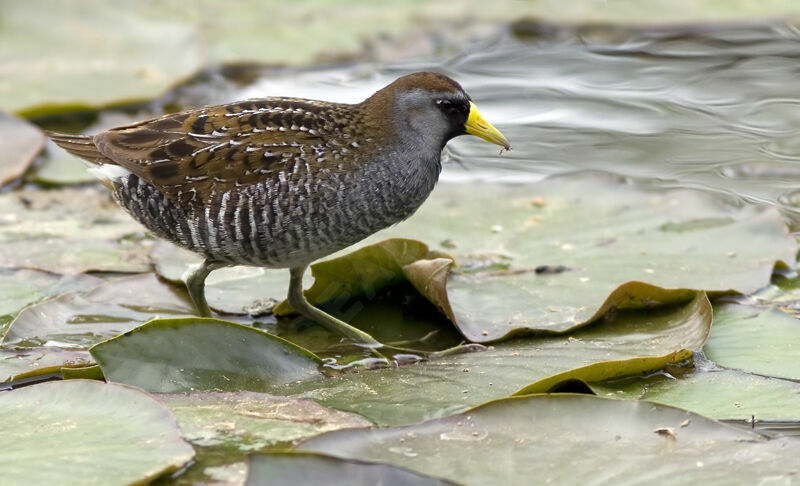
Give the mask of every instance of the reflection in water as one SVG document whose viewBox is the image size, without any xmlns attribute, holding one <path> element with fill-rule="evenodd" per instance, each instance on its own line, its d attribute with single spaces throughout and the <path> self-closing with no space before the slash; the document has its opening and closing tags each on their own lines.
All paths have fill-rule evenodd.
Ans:
<svg viewBox="0 0 800 486">
<path fill-rule="evenodd" d="M 512 142 L 513 150 L 500 156 L 478 141 L 465 136 L 451 143 L 446 152 L 448 163 L 443 177 L 533 178 L 585 169 L 608 172 L 658 187 L 694 187 L 730 196 L 731 200 L 777 204 L 795 224 L 800 223 L 800 92 L 800 34 L 794 27 L 785 24 L 623 31 L 613 28 L 535 29 L 537 37 L 522 41 L 508 33 L 467 48 L 468 52 L 454 58 L 379 68 L 369 64 L 268 76 L 243 90 L 230 90 L 202 103 L 221 102 L 238 98 L 277 95 L 301 96 L 356 102 L 399 75 L 416 70 L 440 70 L 458 79 L 473 96 L 484 115 L 503 131 Z"/>
</svg>

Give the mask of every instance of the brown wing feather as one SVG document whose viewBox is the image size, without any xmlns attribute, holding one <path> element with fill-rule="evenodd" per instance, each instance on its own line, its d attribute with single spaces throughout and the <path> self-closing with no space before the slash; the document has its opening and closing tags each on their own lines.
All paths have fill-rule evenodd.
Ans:
<svg viewBox="0 0 800 486">
<path fill-rule="evenodd" d="M 341 130 L 343 120 L 330 111 L 338 105 L 285 98 L 274 98 L 203 108 L 174 114 L 128 126 L 113 129 L 95 136 L 94 141 L 101 153 L 152 184 L 171 198 L 179 198 L 181 194 L 199 194 L 204 202 L 213 192 L 236 186 L 249 185 L 273 177 L 277 179 L 280 172 L 293 173 L 295 164 L 322 163 L 339 137 L 347 137 Z"/>
</svg>

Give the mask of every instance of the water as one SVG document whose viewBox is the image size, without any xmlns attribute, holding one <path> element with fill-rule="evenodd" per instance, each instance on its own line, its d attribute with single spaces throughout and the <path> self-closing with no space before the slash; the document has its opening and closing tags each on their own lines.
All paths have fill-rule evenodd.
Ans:
<svg viewBox="0 0 800 486">
<path fill-rule="evenodd" d="M 509 31 L 465 47 L 465 52 L 451 57 L 387 66 L 360 64 L 301 71 L 274 71 L 243 89 L 227 83 L 224 89 L 186 89 L 182 94 L 184 103 L 203 104 L 274 95 L 300 96 L 356 103 L 401 74 L 419 70 L 436 70 L 450 75 L 462 83 L 488 119 L 507 135 L 514 149 L 501 155 L 495 149 L 472 137 L 462 137 L 447 145 L 443 178 L 538 179 L 548 175 L 590 170 L 616 174 L 636 183 L 659 187 L 690 187 L 718 194 L 736 203 L 776 204 L 795 227 L 800 221 L 800 31 L 783 23 L 767 24 L 624 30 L 610 27 L 570 28 L 531 24 L 518 28 L 533 36 L 523 41 Z"/>
</svg>

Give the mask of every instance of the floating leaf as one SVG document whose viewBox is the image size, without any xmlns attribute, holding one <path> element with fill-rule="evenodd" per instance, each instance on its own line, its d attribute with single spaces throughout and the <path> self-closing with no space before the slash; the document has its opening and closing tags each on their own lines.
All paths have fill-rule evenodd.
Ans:
<svg viewBox="0 0 800 486">
<path fill-rule="evenodd" d="M 333 378 L 309 381 L 291 385 L 277 392 L 284 395 L 313 399 L 327 406 L 358 413 L 382 425 L 400 425 L 459 412 L 490 400 L 504 397 L 519 391 L 530 384 L 567 371 L 595 364 L 609 369 L 603 373 L 614 376 L 621 371 L 636 374 L 653 369 L 650 358 L 657 357 L 678 360 L 686 356 L 683 350 L 700 349 L 707 338 L 711 323 L 711 306 L 702 292 L 689 303 L 669 308 L 644 312 L 622 311 L 614 316 L 570 335 L 519 339 L 500 343 L 485 351 L 439 358 L 395 369 L 385 369 L 346 374 Z"/>
<path fill-rule="evenodd" d="M 26 171 L 37 155 L 43 148 L 45 139 L 44 134 L 35 126 L 24 120 L 13 117 L 0 111 L 0 131 L 3 135 L 0 139 L 0 185 L 4 185 L 22 176 Z"/>
<path fill-rule="evenodd" d="M 769 420 L 800 421 L 800 384 L 790 381 L 754 375 L 733 370 L 720 370 L 708 372 L 695 372 L 677 379 L 661 375 L 657 375 L 645 378 L 632 378 L 602 383 L 589 383 L 590 387 L 599 395 L 617 398 L 636 398 L 683 408 L 716 419 L 739 420 L 749 420 L 753 417 L 760 421 Z"/>
<path fill-rule="evenodd" d="M 6 484 L 48 484 L 71 485 L 99 484 L 110 485 L 144 484 L 164 473 L 176 470 L 191 460 L 194 455 L 192 448 L 182 439 L 174 418 L 167 408 L 149 395 L 131 387 L 88 380 L 70 380 L 39 384 L 0 394 L 0 421 L 3 425 L 4 439 L 10 444 L 0 460 L 0 476 Z"/>
<path fill-rule="evenodd" d="M 245 391 L 232 393 L 216 392 L 200 392 L 159 395 L 175 415 L 186 439 L 196 446 L 198 454 L 193 464 L 180 476 L 183 482 L 201 483 L 210 479 L 240 484 L 244 482 L 246 470 L 246 454 L 252 452 L 281 450 L 289 448 L 298 441 L 324 432 L 346 428 L 367 427 L 373 424 L 360 416 L 326 408 L 310 400 L 301 400 Z"/>
<path fill-rule="evenodd" d="M 87 271 L 135 272 L 148 271 L 149 267 L 146 257 L 148 242 L 141 240 L 145 233 L 144 228 L 122 211 L 110 198 L 108 194 L 95 187 L 86 187 L 45 191 L 26 189 L 0 195 L 0 254 L 0 267 L 13 268 L 32 268 L 60 274 L 74 274 Z"/>
<path fill-rule="evenodd" d="M 105 377 L 102 372 L 101 368 L 97 364 L 89 366 L 81 367 L 66 367 L 61 369 L 61 375 L 64 380 L 73 379 L 87 379 L 105 381 Z"/>
<path fill-rule="evenodd" d="M 652 357 L 641 357 L 618 361 L 597 363 L 558 374 L 549 377 L 531 384 L 518 391 L 515 395 L 524 395 L 550 392 L 559 385 L 570 380 L 577 380 L 588 382 L 607 380 L 659 370 L 670 364 L 677 363 L 691 359 L 693 355 L 690 350 L 681 350 L 669 355 Z"/>
<path fill-rule="evenodd" d="M 0 349 L 0 383 L 6 383 L 49 374 L 60 373 L 63 368 L 83 367 L 93 364 L 93 360 L 88 352 L 64 350 L 59 348 L 35 348 L 22 350 Z"/>
<path fill-rule="evenodd" d="M 268 484 L 324 484 L 330 486 L 371 486 L 380 484 L 395 485 L 438 486 L 454 486 L 458 483 L 420 474 L 410 470 L 388 464 L 362 461 L 353 459 L 342 459 L 315 453 L 292 453 L 255 454 L 250 456 L 248 463 L 249 467 L 246 484 L 253 486 Z"/>
<path fill-rule="evenodd" d="M 394 238 L 363 247 L 339 257 L 313 264 L 310 269 L 314 280 L 313 286 L 304 292 L 309 302 L 316 305 L 334 300 L 357 297 L 362 295 L 373 296 L 380 290 L 389 286 L 404 282 L 403 267 L 425 257 L 429 252 L 427 245 L 419 241 L 399 238 Z M 273 310 L 278 316 L 294 312 L 286 300 Z"/>
<path fill-rule="evenodd" d="M 152 392 L 167 393 L 200 390 L 238 391 L 242 390 L 275 392 L 288 383 L 322 377 L 319 368 L 321 361 L 315 355 L 280 338 L 254 328 L 215 319 L 188 318 L 184 319 L 159 319 L 151 321 L 125 334 L 96 345 L 89 350 L 108 380 L 135 385 Z"/>
<path fill-rule="evenodd" d="M 143 274 L 132 277 L 119 279 L 99 285 L 85 295 L 73 292 L 67 293 L 57 298 L 31 306 L 23 310 L 12 323 L 3 340 L 4 345 L 31 347 L 47 345 L 54 346 L 87 347 L 100 341 L 130 330 L 149 320 L 162 316 L 174 317 L 191 315 L 195 312 L 184 289 L 162 282 L 154 274 Z"/>
<path fill-rule="evenodd" d="M 431 243 L 447 241 L 441 248 L 452 253 L 461 268 L 450 273 L 442 290 L 443 277 L 436 279 L 417 270 L 417 279 L 429 286 L 427 294 L 442 307 L 445 294 L 457 326 L 470 341 L 491 342 L 524 330 L 563 332 L 586 323 L 615 308 L 658 306 L 692 297 L 688 289 L 748 293 L 767 285 L 775 263 L 793 263 L 797 245 L 777 211 L 730 207 L 702 193 L 682 190 L 653 193 L 595 177 L 552 178 L 532 185 L 464 184 L 441 184 L 422 208 L 408 221 L 375 236 L 402 235 Z M 429 288 L 434 280 L 440 287 Z"/>
<path fill-rule="evenodd" d="M 313 438 L 302 444 L 299 450 L 320 452 L 338 457 L 391 463 L 417 471 L 475 485 L 524 484 L 535 478 L 537 482 L 587 484 L 598 482 L 619 484 L 668 483 L 678 477 L 693 484 L 712 484 L 735 477 L 737 482 L 752 484 L 767 481 L 791 482 L 798 472 L 796 457 L 800 454 L 800 442 L 788 439 L 766 440 L 756 434 L 738 430 L 689 412 L 648 402 L 611 400 L 585 395 L 536 395 L 498 400 L 460 414 L 400 428 L 337 431 Z M 604 451 L 600 454 L 587 454 L 586 451 Z"/>
<path fill-rule="evenodd" d="M 714 327 L 704 350 L 709 359 L 722 366 L 782 378 L 800 380 L 800 320 L 776 309 L 761 309 L 739 305 L 720 305 L 715 308 Z"/>
<path fill-rule="evenodd" d="M 373 423 L 357 415 L 326 408 L 310 400 L 302 400 L 247 391 L 234 392 L 200 392 L 158 395 L 176 416 L 185 438 L 197 446 L 232 446 L 241 451 L 255 451 L 265 449 L 276 444 L 291 442 L 329 431 L 347 428 L 369 427 Z"/>
<path fill-rule="evenodd" d="M 25 269 L 0 271 L 0 294 L 3 298 L 0 302 L 0 334 L 5 334 L 6 328 L 21 309 L 30 304 L 69 291 L 80 291 L 89 289 L 103 282 L 103 280 L 92 276 L 83 274 L 73 275 L 56 275 L 51 273 Z"/>
<path fill-rule="evenodd" d="M 5 60 L 0 91 L 0 108 L 30 116 L 35 116 L 152 99 L 162 94 L 178 82 L 187 78 L 200 68 L 203 61 L 201 44 L 193 28 L 185 23 L 156 18 L 147 19 L 132 13 L 130 8 L 111 8 L 102 1 L 83 2 L 80 8 L 64 3 L 52 3 L 42 0 L 33 0 L 25 4 L 5 3 L 0 8 L 0 15 L 4 20 L 4 27 L 0 33 L 0 57 Z"/>
</svg>

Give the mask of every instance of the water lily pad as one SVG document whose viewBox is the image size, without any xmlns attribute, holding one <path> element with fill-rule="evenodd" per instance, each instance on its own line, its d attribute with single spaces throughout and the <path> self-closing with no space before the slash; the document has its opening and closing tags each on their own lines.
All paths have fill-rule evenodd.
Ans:
<svg viewBox="0 0 800 486">
<path fill-rule="evenodd" d="M 110 104 L 148 100 L 159 96 L 176 83 L 191 76 L 203 63 L 202 46 L 193 27 L 184 23 L 162 19 L 147 19 L 131 14 L 131 8 L 111 8 L 103 1 L 83 2 L 80 7 L 61 3 L 53 4 L 43 0 L 34 0 L 24 4 L 4 3 L 0 9 L 4 24 L 0 37 L 0 57 L 5 60 L 0 83 L 0 108 L 30 116 L 98 107 Z"/>
<path fill-rule="evenodd" d="M 709 359 L 722 366 L 770 376 L 800 380 L 800 320 L 776 309 L 761 309 L 739 305 L 719 305 L 715 307 L 714 327 L 704 350 Z"/>
<path fill-rule="evenodd" d="M 64 380 L 75 379 L 87 379 L 105 381 L 105 377 L 100 369 L 99 365 L 93 364 L 93 365 L 82 367 L 65 367 L 61 369 L 61 375 Z"/>
<path fill-rule="evenodd" d="M 74 292 L 65 293 L 57 298 L 30 306 L 22 311 L 12 323 L 3 339 L 3 344 L 23 347 L 50 346 L 88 347 L 100 341 L 128 331 L 154 318 L 193 315 L 194 309 L 184 289 L 165 283 L 152 274 L 142 274 L 133 277 L 123 278 L 102 284 L 85 294 Z"/>
<path fill-rule="evenodd" d="M 89 289 L 103 282 L 103 280 L 92 276 L 83 274 L 73 275 L 57 275 L 50 273 L 26 269 L 0 271 L 0 295 L 4 296 L 0 304 L 0 334 L 4 334 L 7 327 L 20 310 L 30 304 L 69 291 L 79 291 Z"/>
<path fill-rule="evenodd" d="M 64 350 L 59 348 L 35 348 L 23 350 L 0 349 L 0 383 L 6 383 L 49 374 L 58 373 L 64 368 L 84 367 L 90 365 L 94 362 L 87 351 Z"/>
<path fill-rule="evenodd" d="M 380 289 L 406 281 L 402 267 L 426 257 L 429 252 L 427 245 L 419 241 L 400 238 L 395 238 L 368 245 L 339 257 L 316 263 L 311 266 L 311 273 L 314 279 L 314 285 L 305 291 L 306 298 L 313 304 L 325 303 L 333 300 L 357 297 L 363 295 L 374 296 Z M 286 300 L 273 310 L 277 315 L 284 315 L 294 311 Z"/>
<path fill-rule="evenodd" d="M 246 391 L 234 392 L 201 392 L 158 395 L 176 416 L 185 438 L 197 446 L 231 446 L 243 452 L 262 450 L 277 444 L 292 442 L 324 432 L 346 428 L 370 427 L 373 423 L 360 416 L 327 408 L 309 400 L 303 400 Z"/>
<path fill-rule="evenodd" d="M 125 334 L 98 344 L 89 349 L 108 380 L 135 385 L 152 392 L 167 393 L 202 390 L 238 391 L 242 390 L 275 392 L 288 383 L 322 377 L 319 368 L 322 362 L 315 355 L 280 338 L 254 328 L 215 319 L 188 318 L 184 319 L 159 319 L 151 321 Z"/>
<path fill-rule="evenodd" d="M 500 343 L 486 351 L 445 357 L 395 369 L 364 371 L 321 380 L 314 380 L 288 386 L 277 393 L 302 398 L 311 398 L 329 407 L 358 413 L 381 425 L 411 424 L 425 419 L 456 413 L 493 399 L 501 398 L 520 391 L 529 384 L 571 370 L 599 363 L 610 368 L 606 373 L 613 373 L 621 367 L 628 373 L 638 373 L 652 369 L 652 362 L 647 359 L 639 360 L 640 367 L 636 367 L 634 358 L 668 357 L 677 360 L 687 356 L 680 351 L 700 349 L 708 336 L 711 324 L 711 307 L 704 294 L 699 294 L 691 302 L 670 308 L 645 312 L 621 311 L 614 316 L 567 336 L 532 337 Z"/>
<path fill-rule="evenodd" d="M 13 268 L 32 268 L 62 274 L 73 274 L 88 271 L 140 272 L 150 270 L 146 256 L 149 242 L 141 239 L 145 234 L 144 228 L 122 211 L 110 198 L 109 194 L 96 187 L 84 187 L 45 191 L 29 189 L 7 193 L 0 196 L 0 267 Z"/>
<path fill-rule="evenodd" d="M 677 379 L 662 375 L 657 375 L 645 378 L 633 378 L 602 383 L 589 383 L 590 387 L 599 395 L 615 398 L 635 398 L 683 408 L 715 419 L 738 420 L 750 420 L 754 417 L 761 421 L 800 421 L 800 383 L 784 380 L 754 375 L 734 370 L 721 370 L 710 372 L 695 372 Z"/>
<path fill-rule="evenodd" d="M 524 330 L 562 332 L 588 323 L 614 308 L 645 307 L 683 300 L 692 295 L 685 289 L 749 293 L 768 284 L 774 265 L 793 264 L 797 245 L 777 211 L 731 207 L 701 193 L 683 190 L 653 193 L 598 177 L 553 178 L 533 185 L 463 184 L 442 184 L 412 218 L 375 238 L 396 234 L 419 239 L 453 254 L 460 269 L 451 271 L 446 280 L 446 296 L 455 322 L 468 340 L 479 342 L 494 341 Z M 433 293 L 445 295 L 440 287 Z"/>
<path fill-rule="evenodd" d="M 164 473 L 178 469 L 191 460 L 194 454 L 192 447 L 182 439 L 174 417 L 164 405 L 141 391 L 131 387 L 88 380 L 72 380 L 39 384 L 0 394 L 0 420 L 3 424 L 4 438 L 15 446 L 5 451 L 0 462 L 0 477 L 9 484 L 50 484 L 71 485 L 98 484 L 115 485 L 144 484 Z"/>
<path fill-rule="evenodd" d="M 0 132 L 3 136 L 0 140 L 0 185 L 6 184 L 22 176 L 44 146 L 44 134 L 35 126 L 26 121 L 11 116 L 0 111 Z"/>
<path fill-rule="evenodd" d="M 267 484 L 324 484 L 332 486 L 370 486 L 378 484 L 416 485 L 423 486 L 454 486 L 458 483 L 420 474 L 410 470 L 388 464 L 363 461 L 352 459 L 342 459 L 315 453 L 303 453 L 293 452 L 289 453 L 255 454 L 250 456 L 248 462 L 249 468 L 246 484 L 253 486 Z"/>
<path fill-rule="evenodd" d="M 475 485 L 524 484 L 534 478 L 543 483 L 565 483 L 586 484 L 597 482 L 620 484 L 667 483 L 677 477 L 694 484 L 714 484 L 735 477 L 738 482 L 753 484 L 768 480 L 790 482 L 800 471 L 796 458 L 800 452 L 800 442 L 787 439 L 766 440 L 756 434 L 732 428 L 690 412 L 648 402 L 613 400 L 584 395 L 535 395 L 495 401 L 457 415 L 400 428 L 336 431 L 313 438 L 302 444 L 299 450 L 320 452 L 338 457 L 385 462 Z M 587 454 L 586 451 L 604 451 L 600 454 Z"/>
<path fill-rule="evenodd" d="M 245 462 L 247 453 L 263 451 L 285 450 L 301 440 L 324 432 L 346 428 L 367 427 L 373 425 L 369 421 L 357 415 L 329 409 L 309 400 L 300 400 L 246 391 L 233 393 L 217 392 L 202 392 L 158 395 L 175 415 L 186 439 L 195 446 L 198 453 L 194 463 L 180 476 L 183 482 L 202 482 L 212 480 L 238 484 L 244 483 L 247 468 Z"/>
</svg>

